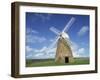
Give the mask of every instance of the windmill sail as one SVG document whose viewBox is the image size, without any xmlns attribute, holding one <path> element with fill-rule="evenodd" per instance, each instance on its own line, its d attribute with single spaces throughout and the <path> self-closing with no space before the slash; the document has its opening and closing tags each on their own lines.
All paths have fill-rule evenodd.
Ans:
<svg viewBox="0 0 100 80">
<path fill-rule="evenodd" d="M 60 31 L 53 27 L 51 27 L 50 30 L 56 34 L 59 35 L 60 33 Z"/>
<path fill-rule="evenodd" d="M 64 32 L 68 31 L 72 24 L 74 23 L 75 19 L 76 18 L 72 17 L 65 27 L 62 31 L 63 32 Z"/>
</svg>

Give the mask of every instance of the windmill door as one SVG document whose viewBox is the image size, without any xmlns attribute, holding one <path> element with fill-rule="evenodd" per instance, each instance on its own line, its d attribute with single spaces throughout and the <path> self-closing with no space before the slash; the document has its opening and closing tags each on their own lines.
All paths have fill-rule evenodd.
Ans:
<svg viewBox="0 0 100 80">
<path fill-rule="evenodd" d="M 69 58 L 67 57 L 65 57 L 65 63 L 69 63 Z"/>
</svg>

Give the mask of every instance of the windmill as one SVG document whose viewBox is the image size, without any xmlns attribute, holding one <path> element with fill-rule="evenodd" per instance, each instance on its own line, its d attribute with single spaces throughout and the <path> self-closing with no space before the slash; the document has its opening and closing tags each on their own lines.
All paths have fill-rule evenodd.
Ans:
<svg viewBox="0 0 100 80">
<path fill-rule="evenodd" d="M 73 56 L 71 48 L 69 36 L 67 32 L 73 23 L 74 23 L 75 19 L 76 18 L 72 17 L 64 28 L 61 32 L 57 29 L 55 27 L 51 27 L 50 30 L 56 34 L 57 36 L 55 40 L 48 48 L 49 49 L 51 49 L 57 42 L 57 47 L 56 51 L 55 62 L 66 63 L 72 62 L 73 60 Z"/>
</svg>

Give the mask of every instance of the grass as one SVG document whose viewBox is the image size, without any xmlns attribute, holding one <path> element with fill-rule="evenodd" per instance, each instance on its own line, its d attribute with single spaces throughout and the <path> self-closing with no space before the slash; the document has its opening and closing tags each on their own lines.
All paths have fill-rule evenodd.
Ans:
<svg viewBox="0 0 100 80">
<path fill-rule="evenodd" d="M 89 58 L 74 58 L 74 62 L 70 63 L 55 63 L 54 59 L 27 59 L 26 62 L 26 67 L 36 67 L 39 66 L 37 67 L 44 66 L 55 66 L 68 65 L 76 65 L 89 64 Z"/>
</svg>

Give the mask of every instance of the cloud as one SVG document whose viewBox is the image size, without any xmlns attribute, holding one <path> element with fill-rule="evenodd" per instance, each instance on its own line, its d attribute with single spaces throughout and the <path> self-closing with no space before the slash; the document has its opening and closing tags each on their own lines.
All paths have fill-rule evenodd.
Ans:
<svg viewBox="0 0 100 80">
<path fill-rule="evenodd" d="M 35 30 L 32 30 L 32 34 L 33 33 L 37 34 L 40 33 Z"/>
<path fill-rule="evenodd" d="M 26 47 L 26 51 L 25 49 L 26 53 L 26 58 L 31 58 L 32 60 L 32 58 L 36 59 L 38 57 L 43 55 L 42 51 L 41 53 L 40 50 L 41 49 L 37 49 L 31 48 L 28 44 Z"/>
<path fill-rule="evenodd" d="M 88 27 L 89 26 L 83 26 L 79 31 L 77 34 L 79 35 L 77 36 L 81 36 L 85 35 L 85 33 L 89 30 Z"/>
<path fill-rule="evenodd" d="M 55 40 L 53 39 L 48 40 L 51 42 L 52 42 Z"/>
<path fill-rule="evenodd" d="M 30 46 L 26 46 L 26 51 L 29 52 L 33 50 Z"/>
<path fill-rule="evenodd" d="M 85 53 L 85 49 L 84 48 L 80 48 L 78 51 L 79 54 L 84 54 Z"/>
<path fill-rule="evenodd" d="M 25 50 L 26 52 L 26 59 L 29 59 L 33 57 L 34 49 L 28 45 L 27 45 L 25 49 L 27 50 Z"/>
<path fill-rule="evenodd" d="M 29 46 L 26 46 L 26 51 L 27 53 L 26 58 L 30 59 L 28 58 L 35 59 L 40 59 L 53 58 L 55 57 L 55 54 L 56 48 L 49 49 L 45 46 L 40 49 L 34 49 Z"/>
<path fill-rule="evenodd" d="M 27 60 L 28 59 L 32 59 L 33 58 L 33 54 L 29 54 L 25 56 Z"/>
<path fill-rule="evenodd" d="M 38 53 L 34 55 L 34 57 L 39 58 L 43 57 L 44 55 L 44 53 Z"/>
<path fill-rule="evenodd" d="M 35 59 L 45 59 L 54 58 L 55 56 L 55 54 L 46 54 L 42 53 L 38 53 L 32 57 Z"/>
<path fill-rule="evenodd" d="M 26 31 L 27 34 L 33 34 L 31 33 L 35 34 L 38 34 L 39 32 L 30 28 L 27 28 Z"/>
<path fill-rule="evenodd" d="M 46 48 L 46 49 L 44 48 L 41 49 L 38 51 L 38 53 L 35 54 L 34 56 L 34 58 L 36 58 L 36 59 L 46 59 L 46 58 L 54 58 L 56 53 L 55 53 L 56 50 L 55 48 L 49 49 L 49 50 Z M 48 51 L 45 51 L 45 50 L 48 50 Z M 45 49 L 45 50 L 42 49 Z M 43 51 L 42 50 L 43 50 Z"/>
<path fill-rule="evenodd" d="M 34 52 L 39 53 L 43 53 L 47 55 L 48 54 L 54 53 L 54 55 L 56 51 L 56 47 L 52 48 L 47 48 L 45 45 L 43 48 L 39 49 L 35 49 Z"/>
<path fill-rule="evenodd" d="M 41 50 L 40 48 L 40 52 L 42 52 L 46 50 L 47 48 L 45 45 Z"/>
<path fill-rule="evenodd" d="M 32 28 L 27 28 L 26 31 L 26 42 L 29 43 L 38 43 L 36 42 L 41 43 L 47 40 L 46 39 L 46 38 L 42 36 L 39 36 L 39 32 L 36 30 L 30 29 Z"/>
<path fill-rule="evenodd" d="M 39 49 L 35 48 L 37 49 L 33 48 L 29 47 L 31 46 L 26 46 L 26 50 L 28 54 L 29 55 L 26 55 L 28 59 L 30 57 L 32 59 L 43 59 L 50 58 L 54 58 L 56 54 L 56 46 L 55 46 L 51 48 L 46 47 L 48 46 L 44 46 Z M 80 47 L 77 43 L 73 42 L 70 42 L 73 44 L 70 45 L 72 50 L 73 56 L 76 57 L 86 57 L 89 55 L 86 55 L 86 52 L 84 47 Z"/>
<path fill-rule="evenodd" d="M 75 57 L 85 57 L 82 55 L 86 55 L 83 53 L 86 51 L 81 48 L 76 49 L 78 50 L 72 50 L 74 58 Z"/>
<path fill-rule="evenodd" d="M 79 57 L 78 51 L 79 47 L 78 44 L 74 43 L 76 42 L 71 41 L 71 46 L 70 44 L 72 51 L 74 57 Z"/>
<path fill-rule="evenodd" d="M 47 14 L 46 19 L 49 20 L 50 20 L 50 19 L 52 15 L 53 14 Z"/>
<path fill-rule="evenodd" d="M 42 36 L 40 36 L 29 34 L 30 35 L 26 35 L 26 42 L 29 43 L 41 43 L 46 41 L 46 38 Z"/>
<path fill-rule="evenodd" d="M 89 55 L 88 56 L 84 47 L 81 47 L 76 43 L 72 41 L 71 40 L 71 45 L 70 45 L 72 50 L 73 56 L 76 57 L 88 57 Z"/>
<path fill-rule="evenodd" d="M 86 54 L 85 48 L 78 48 L 77 50 L 73 50 L 73 56 L 76 57 L 86 57 L 90 56 Z"/>
<path fill-rule="evenodd" d="M 35 49 L 34 52 L 39 53 L 43 52 L 47 50 L 47 47 L 45 45 L 43 48 L 39 49 Z"/>
<path fill-rule="evenodd" d="M 55 53 L 56 51 L 56 47 L 50 49 L 49 48 L 48 53 Z"/>
<path fill-rule="evenodd" d="M 72 41 L 71 40 L 71 45 L 70 45 L 73 51 L 77 50 L 79 47 L 79 45 Z"/>
<path fill-rule="evenodd" d="M 36 13 L 35 16 L 36 16 L 42 20 L 42 22 L 44 22 L 48 20 L 50 20 L 50 19 L 52 15 L 53 14 L 48 14 L 44 15 L 39 13 Z"/>
</svg>

